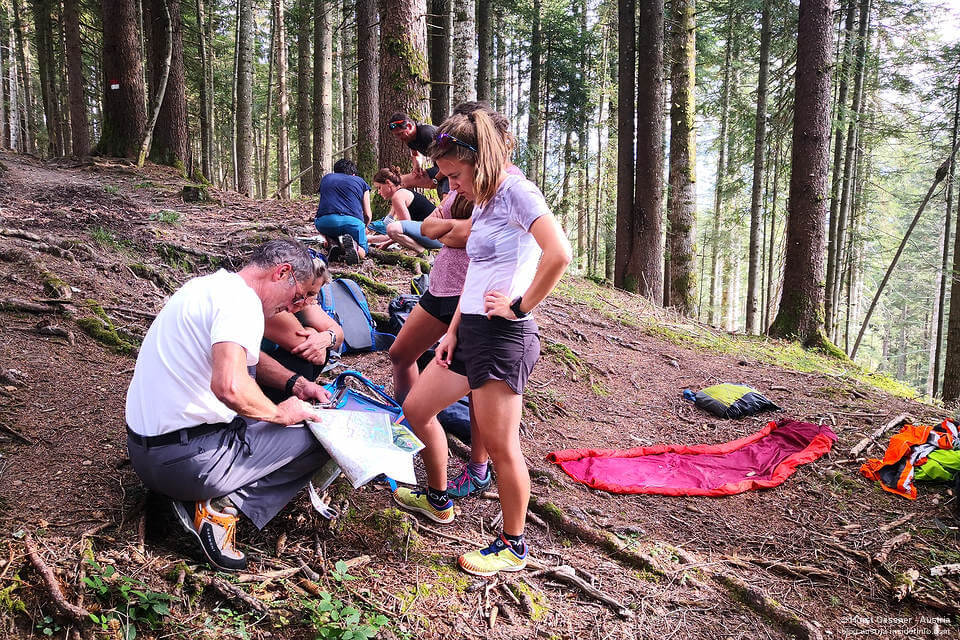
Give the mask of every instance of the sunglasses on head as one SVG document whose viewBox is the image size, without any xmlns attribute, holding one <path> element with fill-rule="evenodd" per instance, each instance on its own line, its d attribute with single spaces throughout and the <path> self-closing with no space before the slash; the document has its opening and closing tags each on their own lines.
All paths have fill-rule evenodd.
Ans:
<svg viewBox="0 0 960 640">
<path fill-rule="evenodd" d="M 308 247 L 308 253 L 312 259 L 319 259 L 326 264 L 327 261 L 325 256 L 319 252 L 313 249 Z"/>
<path fill-rule="evenodd" d="M 390 130 L 394 130 L 398 128 L 405 127 L 407 123 L 405 120 L 394 121 L 389 123 L 388 126 Z"/>
<path fill-rule="evenodd" d="M 443 149 L 449 147 L 450 143 L 467 149 L 475 153 L 479 153 L 476 147 L 457 138 L 445 132 L 442 132 L 435 135 L 435 143 L 438 148 Z"/>
</svg>

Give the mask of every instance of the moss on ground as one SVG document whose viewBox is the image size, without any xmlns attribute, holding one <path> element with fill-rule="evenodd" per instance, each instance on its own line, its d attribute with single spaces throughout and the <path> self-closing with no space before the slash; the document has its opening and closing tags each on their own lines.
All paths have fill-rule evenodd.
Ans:
<svg viewBox="0 0 960 640">
<path fill-rule="evenodd" d="M 369 294 L 383 295 L 387 295 L 391 297 L 395 297 L 399 295 L 399 291 L 391 286 L 380 283 L 360 273 L 352 273 L 348 274 L 336 274 L 338 278 L 345 277 L 354 280 L 363 289 Z"/>
<path fill-rule="evenodd" d="M 404 549 L 408 544 L 411 549 L 419 548 L 422 544 L 421 538 L 411 523 L 409 516 L 396 508 L 390 507 L 377 512 L 370 518 L 369 523 L 380 534 L 380 538 L 396 549 Z"/>
<path fill-rule="evenodd" d="M 83 305 L 89 310 L 92 315 L 79 318 L 75 321 L 79 327 L 92 338 L 109 348 L 116 353 L 123 355 L 137 355 L 136 338 L 117 329 L 97 300 L 89 299 L 84 301 Z"/>
</svg>

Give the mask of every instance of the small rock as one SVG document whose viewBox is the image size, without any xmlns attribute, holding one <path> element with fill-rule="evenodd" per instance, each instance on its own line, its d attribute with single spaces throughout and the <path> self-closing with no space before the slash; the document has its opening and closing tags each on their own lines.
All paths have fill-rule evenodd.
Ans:
<svg viewBox="0 0 960 640">
<path fill-rule="evenodd" d="M 92 465 L 92 461 L 90 460 L 85 460 L 82 462 L 82 466 L 88 466 Z"/>
<path fill-rule="evenodd" d="M 23 484 L 23 481 L 21 480 L 15 480 L 10 483 L 14 486 L 19 486 Z"/>
<path fill-rule="evenodd" d="M 17 390 L 17 387 L 8 385 L 9 386 L 5 386 L 4 389 L 9 392 L 13 392 Z"/>
</svg>

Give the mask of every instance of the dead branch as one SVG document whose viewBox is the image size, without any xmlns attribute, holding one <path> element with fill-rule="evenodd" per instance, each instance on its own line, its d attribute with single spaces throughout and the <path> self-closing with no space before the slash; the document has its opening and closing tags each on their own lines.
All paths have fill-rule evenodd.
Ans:
<svg viewBox="0 0 960 640">
<path fill-rule="evenodd" d="M 904 532 L 884 542 L 879 552 L 876 553 L 872 558 L 872 560 L 875 564 L 880 565 L 884 564 L 888 558 L 889 554 L 897 547 L 910 541 L 912 537 L 911 534 Z"/>
<path fill-rule="evenodd" d="M 4 432 L 9 434 L 15 438 L 28 445 L 32 445 L 33 441 L 29 438 L 23 435 L 12 427 L 4 423 L 0 422 L 0 431 Z"/>
<path fill-rule="evenodd" d="M 713 580 L 731 592 L 735 598 L 747 605 L 748 607 L 764 616 L 792 635 L 803 640 L 822 640 L 823 636 L 816 626 L 806 620 L 800 618 L 791 611 L 768 596 L 763 592 L 731 574 L 723 572 L 708 572 Z"/>
<path fill-rule="evenodd" d="M 900 425 L 905 422 L 913 421 L 913 419 L 908 413 L 903 413 L 898 415 L 892 420 L 875 430 L 873 433 L 859 441 L 850 451 L 850 455 L 855 458 L 872 442 L 889 430 Z"/>
<path fill-rule="evenodd" d="M 243 605 L 263 615 L 270 617 L 273 615 L 269 605 L 261 600 L 251 595 L 242 589 L 217 577 L 195 573 L 190 576 L 191 580 L 198 582 L 205 586 L 213 587 L 222 595 L 230 600 Z"/>
<path fill-rule="evenodd" d="M 72 308 L 68 306 L 57 306 L 38 303 L 14 297 L 8 298 L 0 298 L 0 311 L 6 311 L 23 312 L 39 314 L 55 314 L 62 313 L 68 316 L 72 315 Z"/>
<path fill-rule="evenodd" d="M 915 513 L 911 512 L 887 524 L 883 525 L 878 528 L 878 531 L 887 531 L 894 528 L 899 526 L 905 523 L 914 517 Z"/>
<path fill-rule="evenodd" d="M 593 598 L 605 604 L 615 611 L 621 618 L 632 619 L 636 616 L 633 611 L 611 597 L 597 589 L 578 576 L 573 568 L 568 565 L 562 565 L 557 567 L 544 569 L 531 573 L 527 578 L 531 578 L 543 575 L 548 576 L 577 587 Z"/>
<path fill-rule="evenodd" d="M 960 574 L 960 563 L 955 563 L 953 564 L 948 564 L 935 566 L 930 569 L 930 574 L 935 577 L 939 576 Z"/>
<path fill-rule="evenodd" d="M 89 620 L 90 614 L 88 610 L 70 603 L 66 598 L 51 568 L 41 558 L 31 534 L 27 533 L 24 539 L 24 544 L 30 561 L 42 577 L 55 606 L 63 614 L 79 625 L 85 623 Z"/>
</svg>

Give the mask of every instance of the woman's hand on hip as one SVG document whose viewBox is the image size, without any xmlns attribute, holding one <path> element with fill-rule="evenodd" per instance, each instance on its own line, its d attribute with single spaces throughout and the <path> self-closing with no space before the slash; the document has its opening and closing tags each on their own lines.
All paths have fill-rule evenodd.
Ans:
<svg viewBox="0 0 960 640">
<path fill-rule="evenodd" d="M 512 300 L 502 293 L 498 291 L 490 291 L 485 294 L 484 303 L 484 308 L 488 319 L 497 316 L 513 320 L 517 318 L 510 308 Z"/>
<path fill-rule="evenodd" d="M 447 369 L 452 361 L 457 342 L 456 330 L 448 330 L 447 334 L 441 339 L 436 351 L 436 361 L 438 365 Z"/>
</svg>

